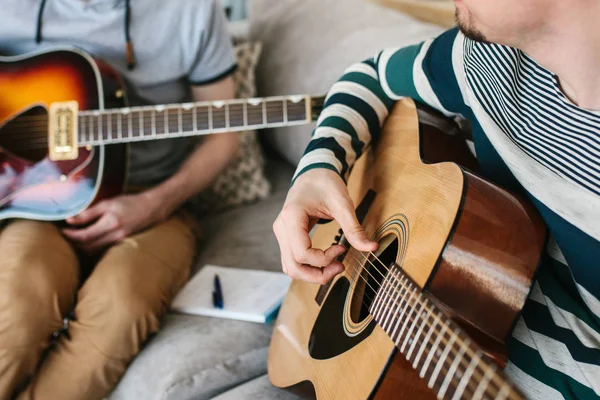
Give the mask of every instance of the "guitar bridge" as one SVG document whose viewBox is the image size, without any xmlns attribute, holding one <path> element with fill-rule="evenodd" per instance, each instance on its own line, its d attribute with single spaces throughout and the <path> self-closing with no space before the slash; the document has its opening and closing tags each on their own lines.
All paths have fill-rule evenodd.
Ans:
<svg viewBox="0 0 600 400">
<path fill-rule="evenodd" d="M 69 101 L 67 102 L 55 102 L 50 104 L 49 111 L 48 141 L 49 149 L 49 156 L 50 160 L 55 161 L 75 160 L 78 156 L 78 105 L 77 101 Z"/>
</svg>

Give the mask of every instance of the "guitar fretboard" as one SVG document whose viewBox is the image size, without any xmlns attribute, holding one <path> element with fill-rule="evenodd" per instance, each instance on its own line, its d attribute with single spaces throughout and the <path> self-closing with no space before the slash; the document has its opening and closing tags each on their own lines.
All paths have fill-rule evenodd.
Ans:
<svg viewBox="0 0 600 400">
<path fill-rule="evenodd" d="M 288 97 L 274 97 L 255 99 L 191 103 L 161 106 L 149 106 L 102 110 L 82 111 L 78 113 L 79 145 L 99 145 L 161 139 L 210 134 L 233 131 L 238 131 L 304 124 L 311 121 L 310 98 L 305 96 L 292 96 Z"/>
<path fill-rule="evenodd" d="M 418 288 L 406 274 L 397 268 L 392 268 L 387 274 L 369 309 L 372 316 L 394 342 L 399 350 L 412 366 L 434 391 L 439 399 L 493 399 L 497 400 L 516 399 L 525 399 L 504 376 L 495 363 L 486 358 L 477 345 Z"/>
</svg>

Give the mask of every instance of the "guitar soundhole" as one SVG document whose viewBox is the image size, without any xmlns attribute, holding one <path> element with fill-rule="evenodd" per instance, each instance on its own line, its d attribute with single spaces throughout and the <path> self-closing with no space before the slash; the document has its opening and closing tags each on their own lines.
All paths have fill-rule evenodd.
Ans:
<svg viewBox="0 0 600 400">
<path fill-rule="evenodd" d="M 45 108 L 41 106 L 34 106 L 6 123 L 0 130 L 0 147 L 2 147 L 14 155 L 29 161 L 34 162 L 40 161 L 46 156 L 47 150 L 47 137 L 48 121 L 47 112 Z"/>
<path fill-rule="evenodd" d="M 375 255 L 370 255 L 364 265 L 359 278 L 353 295 L 350 312 L 351 317 L 353 322 L 360 323 L 369 316 L 369 309 L 387 273 L 390 266 L 397 260 L 398 254 L 398 238 L 394 235 L 388 235 L 379 240 L 380 248 Z M 358 253 L 354 249 L 353 253 Z"/>
</svg>

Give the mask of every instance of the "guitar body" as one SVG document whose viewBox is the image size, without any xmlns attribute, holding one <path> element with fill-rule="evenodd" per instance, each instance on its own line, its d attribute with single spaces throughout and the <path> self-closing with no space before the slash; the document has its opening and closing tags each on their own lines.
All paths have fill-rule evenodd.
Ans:
<svg viewBox="0 0 600 400">
<path fill-rule="evenodd" d="M 357 161 L 348 183 L 350 195 L 357 206 L 357 214 L 368 235 L 380 243 L 377 258 L 347 254 L 343 261 L 347 270 L 326 287 L 294 280 L 282 305 L 271 342 L 268 364 L 269 378 L 275 386 L 306 393 L 319 399 L 432 399 L 436 396 L 397 349 L 396 345 L 368 311 L 375 295 L 368 287 L 379 287 L 387 278 L 387 267 L 394 263 L 400 268 L 467 332 L 488 356 L 502 365 L 507 361 L 504 342 L 526 300 L 545 240 L 545 229 L 539 216 L 531 206 L 514 195 L 478 177 L 458 164 L 475 169 L 476 163 L 462 140 L 420 123 L 415 104 L 407 99 L 398 103 L 390 115 L 377 142 Z M 313 235 L 313 247 L 324 249 L 339 241 L 339 225 L 334 221 L 318 226 Z"/>
<path fill-rule="evenodd" d="M 61 220 L 79 213 L 97 200 L 119 194 L 124 187 L 127 158 L 127 148 L 123 145 L 99 146 L 79 149 L 78 159 L 69 161 L 50 161 L 47 148 L 38 146 L 48 142 L 47 133 L 38 128 L 48 125 L 48 106 L 51 102 L 76 100 L 80 110 L 109 108 L 123 106 L 123 84 L 116 73 L 107 66 L 93 60 L 86 54 L 73 48 L 18 57 L 0 57 L 0 220 L 11 218 L 24 218 L 40 220 Z"/>
</svg>

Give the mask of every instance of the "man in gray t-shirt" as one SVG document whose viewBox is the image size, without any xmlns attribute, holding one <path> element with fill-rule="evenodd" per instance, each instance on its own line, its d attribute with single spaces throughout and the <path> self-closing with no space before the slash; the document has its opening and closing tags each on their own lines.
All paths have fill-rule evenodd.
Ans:
<svg viewBox="0 0 600 400">
<path fill-rule="evenodd" d="M 187 279 L 195 250 L 194 225 L 177 211 L 184 202 L 209 185 L 235 155 L 238 147 L 238 136 L 230 133 L 209 137 L 194 149 L 187 139 L 132 144 L 128 184 L 144 190 L 103 201 L 67 221 L 70 226 L 64 230 L 48 222 L 14 220 L 0 229 L 0 397 L 75 399 L 101 398 L 109 394 L 147 337 L 158 330 L 160 320 L 174 296 Z M 57 46 L 75 46 L 108 63 L 124 76 L 142 102 L 158 104 L 233 98 L 234 90 L 231 74 L 235 68 L 235 60 L 222 11 L 217 0 L 3 0 L 0 15 L 0 54 L 11 55 L 51 49 Z M 78 257 L 82 253 L 96 254 L 97 262 L 88 279 L 83 282 Z M 59 337 L 50 347 L 52 335 Z"/>
</svg>

